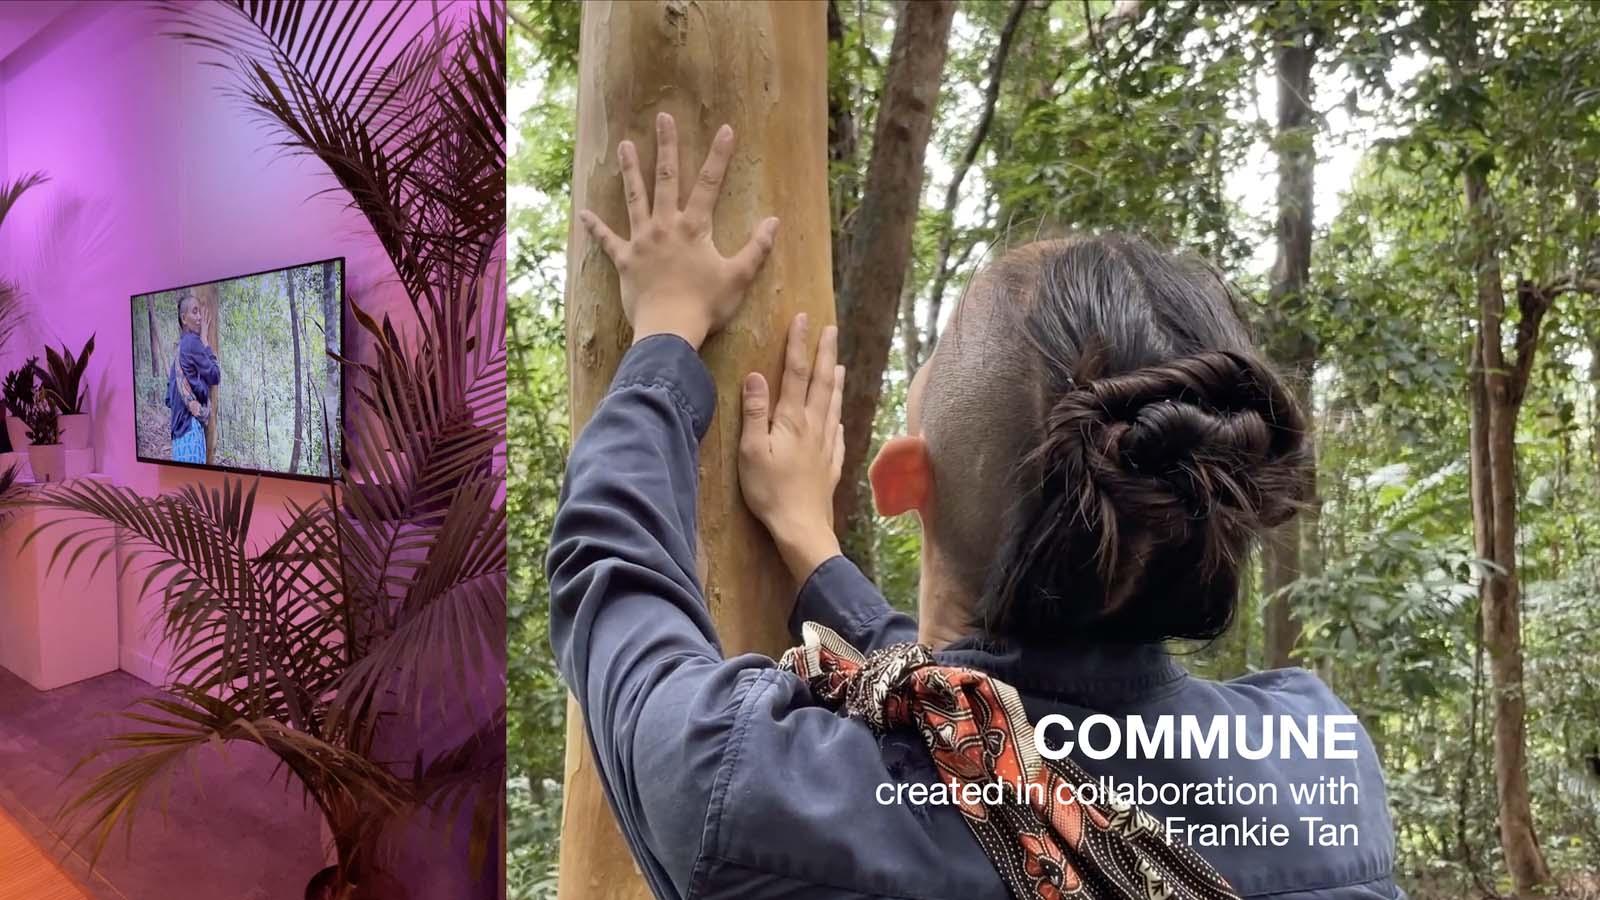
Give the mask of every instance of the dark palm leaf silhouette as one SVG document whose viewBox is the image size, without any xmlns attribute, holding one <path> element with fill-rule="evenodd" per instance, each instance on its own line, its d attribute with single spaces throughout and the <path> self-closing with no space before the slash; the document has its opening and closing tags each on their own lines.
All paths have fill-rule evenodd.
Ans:
<svg viewBox="0 0 1600 900">
<path fill-rule="evenodd" d="M 427 810 L 449 821 L 472 809 L 474 858 L 480 865 L 500 831 L 504 767 L 506 565 L 504 500 L 505 378 L 503 241 L 505 232 L 504 12 L 490 2 L 441 18 L 417 3 L 220 2 L 163 2 L 174 36 L 214 52 L 212 62 L 233 74 L 233 93 L 281 136 L 281 148 L 322 160 L 383 247 L 410 301 L 411 315 L 394 318 L 351 310 L 372 351 L 361 364 L 343 359 L 352 400 L 345 422 L 346 480 L 311 505 L 290 507 L 278 538 L 261 548 L 248 541 L 256 514 L 254 485 L 232 478 L 219 490 L 191 488 L 154 498 L 95 481 L 69 482 L 46 490 L 37 501 L 69 513 L 56 527 L 52 565 L 97 566 L 108 563 L 112 525 L 135 543 L 120 565 L 145 571 L 143 590 L 161 596 L 165 637 L 176 659 L 164 694 L 129 716 L 141 726 L 112 740 L 115 759 L 65 811 L 84 820 L 96 854 L 154 785 L 173 774 L 187 752 L 217 741 L 251 741 L 274 752 L 328 819 L 349 881 L 370 864 L 384 827 Z M 466 738 L 443 748 L 421 739 L 429 724 L 464 712 L 472 725 Z"/>
</svg>

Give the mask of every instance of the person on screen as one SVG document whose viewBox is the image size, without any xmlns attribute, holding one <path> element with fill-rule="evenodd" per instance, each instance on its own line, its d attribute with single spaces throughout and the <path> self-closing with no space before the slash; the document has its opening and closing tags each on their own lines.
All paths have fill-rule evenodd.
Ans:
<svg viewBox="0 0 1600 900">
<path fill-rule="evenodd" d="M 180 296 L 178 307 L 180 334 L 171 370 L 165 404 L 171 412 L 172 461 L 204 464 L 208 462 L 205 430 L 205 423 L 210 414 L 210 389 L 220 383 L 221 373 L 216 354 L 204 342 L 200 335 L 203 320 L 200 303 L 192 291 L 186 291 Z"/>
<path fill-rule="evenodd" d="M 621 302 L 634 334 L 609 390 L 572 447 L 547 559 L 552 649 L 578 704 L 601 784 L 634 856 L 656 897 L 1106 898 L 1396 900 L 1395 844 L 1378 757 L 1366 730 L 1353 723 L 1354 758 L 1301 751 L 1258 758 L 1241 751 L 1083 755 L 1089 731 L 1075 732 L 1070 761 L 1095 779 L 1182 787 L 1184 796 L 1142 807 L 1055 795 L 918 803 L 914 789 L 1046 779 L 1069 760 L 1039 761 L 1063 745 L 1064 725 L 1034 732 L 1043 717 L 1135 717 L 1148 728 L 1181 717 L 1242 732 L 1234 747 L 1261 748 L 1273 721 L 1348 716 L 1350 711 L 1313 672 L 1289 667 L 1218 682 L 1191 676 L 1164 646 L 1169 639 L 1214 639 L 1234 617 L 1252 546 L 1309 498 L 1307 421 L 1249 336 L 1230 290 L 1215 269 L 1130 236 L 1075 237 L 1010 247 L 970 281 L 932 355 L 909 382 L 905 434 L 885 441 L 868 474 L 879 512 L 916 514 L 922 533 L 917 619 L 896 610 L 839 548 L 830 507 L 844 457 L 837 329 L 823 328 L 813 357 L 804 316 L 790 324 L 781 384 L 746 375 L 741 408 L 716 410 L 717 387 L 697 351 L 732 318 L 774 243 L 776 220 L 764 221 L 747 247 L 726 259 L 712 242 L 712 214 L 734 138 L 724 125 L 681 211 L 675 124 L 660 115 L 653 210 L 632 143 L 618 147 L 631 236 L 625 241 L 586 209 L 579 218 L 619 272 Z M 769 531 L 798 592 L 789 627 L 802 643 L 776 660 L 758 653 L 724 656 L 702 586 L 697 551 L 698 450 L 715 416 L 741 415 L 737 477 L 748 508 Z M 1222 844 L 1172 835 L 1173 822 L 1216 827 L 1262 822 L 1290 831 L 1288 842 L 1265 841 L 1265 828 Z M 1334 845 L 1308 838 L 1306 819 L 1355 827 L 1358 840 Z M 1295 790 L 1328 778 L 1357 786 L 1356 802 Z M 1189 789 L 1242 783 L 1261 786 L 1259 803 Z M 777 595 L 722 601 L 785 604 Z"/>
</svg>

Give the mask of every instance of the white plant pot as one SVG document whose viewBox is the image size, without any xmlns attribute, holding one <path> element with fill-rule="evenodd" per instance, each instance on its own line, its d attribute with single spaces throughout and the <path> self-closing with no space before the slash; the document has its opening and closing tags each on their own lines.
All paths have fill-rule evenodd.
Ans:
<svg viewBox="0 0 1600 900">
<path fill-rule="evenodd" d="M 61 443 L 69 449 L 79 450 L 89 448 L 92 435 L 92 420 L 88 414 L 59 415 L 60 437 Z"/>
<path fill-rule="evenodd" d="M 20 452 L 32 444 L 27 437 L 27 428 L 22 420 L 10 415 L 5 415 L 5 425 L 13 450 Z"/>
<path fill-rule="evenodd" d="M 27 448 L 35 483 L 51 483 L 63 481 L 67 473 L 67 450 L 62 444 L 44 446 L 34 445 Z"/>
</svg>

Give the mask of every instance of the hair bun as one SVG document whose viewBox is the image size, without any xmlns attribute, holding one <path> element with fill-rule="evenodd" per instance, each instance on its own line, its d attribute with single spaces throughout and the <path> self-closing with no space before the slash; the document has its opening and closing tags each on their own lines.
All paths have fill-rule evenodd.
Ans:
<svg viewBox="0 0 1600 900">
<path fill-rule="evenodd" d="M 1091 356 L 1045 417 L 1044 439 L 1024 462 L 1024 470 L 1038 474 L 1034 539 L 1021 545 L 1013 575 L 1037 584 L 1077 583 L 1106 597 L 1100 613 L 1113 613 L 1145 580 L 1153 559 L 1170 568 L 1190 567 L 1190 576 L 1204 580 L 1239 561 L 1264 530 L 1290 520 L 1311 493 L 1305 419 L 1276 376 L 1254 359 L 1236 352 L 1206 351 L 1117 375 L 1093 377 L 1096 360 Z"/>
</svg>

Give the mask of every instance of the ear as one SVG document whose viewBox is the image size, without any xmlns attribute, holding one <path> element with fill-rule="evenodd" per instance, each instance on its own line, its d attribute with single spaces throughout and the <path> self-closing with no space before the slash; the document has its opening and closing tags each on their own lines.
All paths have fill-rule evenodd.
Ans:
<svg viewBox="0 0 1600 900">
<path fill-rule="evenodd" d="M 921 512 L 926 509 L 931 486 L 931 467 L 926 442 L 922 436 L 897 436 L 883 444 L 869 469 L 868 475 L 877 511 L 880 515 L 892 517 L 914 510 Z"/>
</svg>

